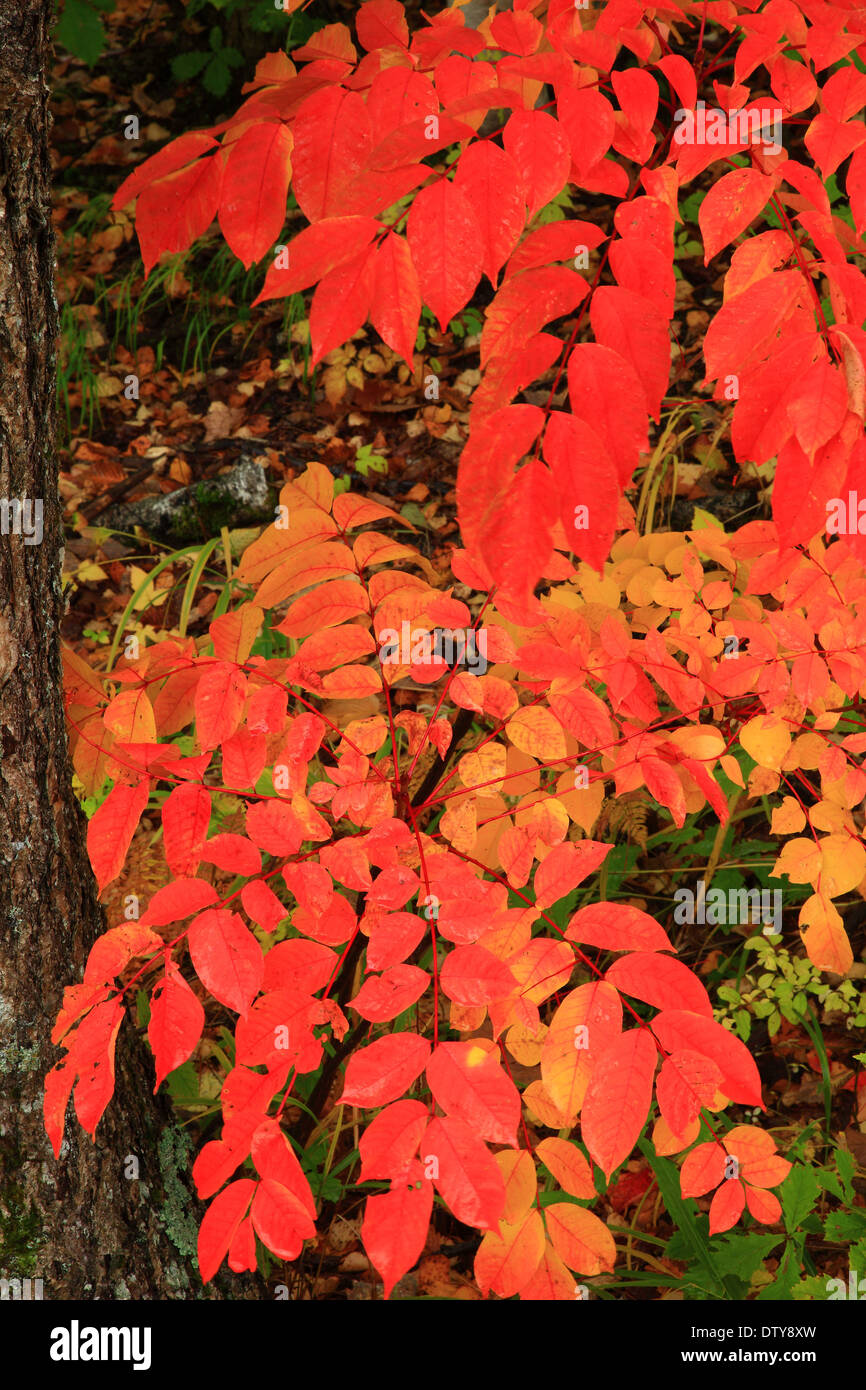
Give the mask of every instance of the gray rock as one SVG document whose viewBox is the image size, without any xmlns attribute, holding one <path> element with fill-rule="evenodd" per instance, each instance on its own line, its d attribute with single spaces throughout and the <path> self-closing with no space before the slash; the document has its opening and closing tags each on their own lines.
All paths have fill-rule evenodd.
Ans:
<svg viewBox="0 0 866 1390">
<path fill-rule="evenodd" d="M 137 525 L 159 542 L 168 545 L 186 545 L 218 535 L 223 526 L 234 528 L 259 525 L 273 520 L 273 500 L 264 468 L 250 456 L 245 455 L 228 471 L 171 493 L 113 507 L 99 518 L 99 525 L 123 532 L 132 532 Z"/>
</svg>

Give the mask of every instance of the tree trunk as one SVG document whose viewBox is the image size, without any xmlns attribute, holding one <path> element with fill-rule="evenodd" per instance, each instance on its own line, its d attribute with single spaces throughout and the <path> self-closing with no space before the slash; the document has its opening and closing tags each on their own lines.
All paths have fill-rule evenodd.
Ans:
<svg viewBox="0 0 866 1390">
<path fill-rule="evenodd" d="M 199 1209 L 188 1185 L 189 1154 L 166 1101 L 152 1098 L 152 1064 L 131 1022 L 124 1023 L 118 1044 L 116 1090 L 92 1143 L 71 1113 L 60 1161 L 55 1162 L 42 1121 L 43 1078 L 61 1054 L 49 1040 L 65 984 L 80 981 L 88 950 L 105 925 L 85 851 L 83 815 L 73 794 L 64 719 L 59 648 L 63 530 L 58 498 L 55 423 L 57 308 L 53 290 L 55 248 L 50 213 L 48 73 L 52 0 L 21 0 L 0 6 L 0 1277 L 41 1280 L 44 1299 L 168 1299 L 266 1296 L 260 1282 L 231 1280 L 203 1292 L 194 1252 Z"/>
</svg>

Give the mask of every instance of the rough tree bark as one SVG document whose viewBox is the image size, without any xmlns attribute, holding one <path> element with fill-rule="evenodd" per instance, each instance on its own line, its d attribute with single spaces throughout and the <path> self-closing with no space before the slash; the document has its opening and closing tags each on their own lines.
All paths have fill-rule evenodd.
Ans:
<svg viewBox="0 0 866 1390">
<path fill-rule="evenodd" d="M 203 1296 L 194 1251 L 199 1208 L 188 1187 L 189 1156 L 166 1102 L 152 1098 L 152 1064 L 129 1020 L 123 1025 L 118 1046 L 116 1090 L 93 1144 L 70 1112 L 61 1160 L 56 1163 L 42 1125 L 43 1077 L 60 1055 L 49 1039 L 64 985 L 80 980 L 90 946 L 105 925 L 85 851 L 83 817 L 73 794 L 64 721 L 59 648 L 63 530 L 58 500 L 54 418 L 58 319 L 53 287 L 55 248 L 50 213 L 48 74 L 52 0 L 19 0 L 0 6 L 0 866 L 0 1275 L 10 1280 L 41 1278 L 44 1299 L 183 1299 Z M 267 1297 L 261 1283 L 229 1279 L 220 1287 L 208 1286 L 205 1297 Z M 139 1180 L 127 1178 L 130 1155 L 138 1159 Z"/>
</svg>

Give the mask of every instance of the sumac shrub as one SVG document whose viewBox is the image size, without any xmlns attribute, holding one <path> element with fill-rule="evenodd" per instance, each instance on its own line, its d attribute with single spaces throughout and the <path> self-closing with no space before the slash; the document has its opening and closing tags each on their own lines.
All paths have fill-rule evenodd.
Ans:
<svg viewBox="0 0 866 1390">
<path fill-rule="evenodd" d="M 633 903 L 604 901 L 598 888 L 611 843 L 593 836 L 604 798 L 643 789 L 674 826 L 707 807 L 722 825 L 739 798 L 772 797 L 772 832 L 786 838 L 772 873 L 813 890 L 798 912 L 803 942 L 817 967 L 844 974 L 853 958 L 835 900 L 864 881 L 861 691 L 866 687 L 863 554 L 856 492 L 863 469 L 866 283 L 857 264 L 865 218 L 864 13 L 838 5 L 713 3 L 651 8 L 624 0 L 586 11 L 567 0 L 518 4 L 475 32 L 450 8 L 411 34 L 397 0 L 367 0 L 350 30 L 331 24 L 293 54 L 263 59 L 241 110 L 217 128 L 183 135 L 134 171 L 115 196 L 118 210 L 133 202 L 145 267 L 188 246 L 215 218 L 245 266 L 272 255 L 259 301 L 314 288 L 309 322 L 314 364 L 368 323 L 412 368 L 422 304 L 445 329 L 487 277 L 494 291 L 479 340 L 480 369 L 457 485 L 462 546 L 451 560 L 461 599 L 406 539 L 407 523 L 376 501 L 334 491 L 330 472 L 316 463 L 283 488 L 274 523 L 244 551 L 237 578 L 247 591 L 202 640 L 165 638 L 105 674 L 68 655 L 68 698 L 76 770 L 89 791 L 114 783 L 89 825 L 89 852 L 101 889 L 119 877 L 144 808 L 158 809 L 169 879 L 137 919 L 113 926 L 92 950 L 82 983 L 69 986 L 54 1036 L 67 1053 L 46 1079 L 46 1125 L 58 1151 L 69 1097 L 91 1135 L 112 1095 L 113 1048 L 130 990 L 147 990 L 157 1085 L 197 1050 L 210 1008 L 235 1019 L 233 1055 L 221 1087 L 222 1128 L 195 1159 L 196 1188 L 209 1201 L 198 1246 L 202 1276 L 256 1268 L 256 1242 L 289 1261 L 315 1233 L 316 1205 L 286 1113 L 300 1079 L 317 1115 L 335 1099 L 362 1114 L 357 1179 L 367 1193 L 361 1239 L 388 1292 L 422 1254 L 435 1200 L 483 1236 L 474 1262 L 478 1285 L 503 1297 L 573 1299 L 575 1278 L 613 1269 L 615 1238 L 590 1207 L 650 1124 L 656 1154 L 681 1156 L 682 1194 L 712 1196 L 710 1232 L 780 1218 L 774 1189 L 791 1167 L 759 1124 L 731 1124 L 729 1106 L 765 1107 L 750 1051 L 714 1019 L 710 999 L 657 920 Z M 673 263 L 680 194 L 712 173 L 697 216 L 707 262 L 726 256 L 723 302 L 706 329 L 703 360 L 740 466 L 775 464 L 772 521 L 639 537 L 626 496 L 683 360 L 670 332 L 677 299 Z M 539 216 L 567 189 L 600 197 L 598 221 Z M 380 712 L 337 728 L 326 702 L 375 695 Z M 431 687 L 426 711 L 395 707 L 396 681 Z M 281 246 L 289 186 L 308 225 Z M 547 407 L 516 399 L 554 368 Z M 832 209 L 826 183 L 846 163 L 847 200 Z M 288 639 L 285 656 L 256 650 L 260 631 Z M 234 880 L 220 895 L 205 872 L 211 865 Z M 560 1195 L 538 1192 L 539 1164 Z"/>
</svg>

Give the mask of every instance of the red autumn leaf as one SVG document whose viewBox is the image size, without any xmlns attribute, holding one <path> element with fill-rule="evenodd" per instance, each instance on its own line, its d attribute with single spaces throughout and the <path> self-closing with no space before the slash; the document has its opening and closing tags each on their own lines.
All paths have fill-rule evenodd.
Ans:
<svg viewBox="0 0 866 1390">
<path fill-rule="evenodd" d="M 390 232 L 376 249 L 372 265 L 373 289 L 369 313 L 370 321 L 385 343 L 401 356 L 412 369 L 415 346 L 422 307 L 422 298 L 416 269 L 406 239 Z"/>
<path fill-rule="evenodd" d="M 595 1064 L 581 1113 L 581 1134 L 591 1157 L 602 1169 L 608 1179 L 634 1147 L 646 1120 L 652 1097 L 653 1080 L 658 1053 L 651 1036 L 643 1028 L 634 1028 L 624 1033 L 607 1048 Z"/>
<path fill-rule="evenodd" d="M 748 366 L 757 365 L 775 343 L 780 326 L 790 315 L 799 296 L 804 292 L 802 278 L 798 270 L 785 270 L 764 277 L 738 294 L 718 311 L 707 329 L 703 347 L 708 380 L 717 380 L 731 374 L 738 375 Z"/>
<path fill-rule="evenodd" d="M 475 1005 L 506 997 L 516 988 L 517 982 L 506 964 L 480 945 L 457 946 L 447 955 L 440 972 L 440 983 L 443 993 L 460 1004 Z"/>
<path fill-rule="evenodd" d="M 722 1085 L 722 1071 L 713 1059 L 682 1048 L 664 1059 L 656 1080 L 656 1092 L 661 1113 L 674 1134 L 684 1133 L 703 1107 L 711 1104 Z"/>
<path fill-rule="evenodd" d="M 471 203 L 462 189 L 454 183 L 441 179 L 420 192 L 412 203 L 407 224 L 407 239 L 417 274 L 422 299 L 430 308 L 444 333 L 450 322 L 467 304 L 478 284 L 482 267 L 482 232 Z"/>
<path fill-rule="evenodd" d="M 843 425 L 848 409 L 848 396 L 844 375 L 825 358 L 812 364 L 798 383 L 798 389 L 788 402 L 787 413 L 800 446 L 810 456 L 833 437 Z"/>
<path fill-rule="evenodd" d="M 83 1128 L 94 1138 L 97 1124 L 114 1092 L 115 1070 L 115 1042 L 125 1012 L 120 999 L 116 998 L 97 1004 L 78 1026 L 70 1044 L 70 1062 L 75 1068 L 78 1076 L 74 1096 L 76 1114 Z"/>
<path fill-rule="evenodd" d="M 433 1184 L 422 1176 L 423 1168 L 417 1161 L 395 1178 L 390 1192 L 368 1197 L 361 1229 L 361 1237 L 364 1248 L 384 1283 L 384 1297 L 389 1298 L 395 1284 L 420 1258 L 428 1233 L 433 1202 Z"/>
<path fill-rule="evenodd" d="M 430 980 L 429 974 L 415 966 L 398 964 L 391 967 L 378 977 L 368 977 L 349 1006 L 370 1022 L 380 1023 L 392 1020 L 412 1006 L 423 994 Z"/>
<path fill-rule="evenodd" d="M 653 1031 L 662 1047 L 670 1054 L 679 1049 L 689 1050 L 716 1061 L 722 1073 L 721 1089 L 730 1100 L 763 1108 L 760 1077 L 754 1061 L 743 1043 L 730 1032 L 712 1019 L 683 1010 L 666 1009 L 657 1015 L 652 1024 Z"/>
<path fill-rule="evenodd" d="M 295 1196 L 311 1218 L 315 1218 L 315 1204 L 308 1180 L 288 1140 L 275 1119 L 267 1119 L 254 1133 L 251 1143 L 251 1155 L 259 1175 L 264 1179 L 274 1179 Z"/>
<path fill-rule="evenodd" d="M 483 528 L 497 507 L 501 505 L 514 475 L 514 467 L 529 450 L 544 424 L 544 413 L 537 407 L 526 405 L 506 406 L 484 419 L 477 429 L 473 429 L 458 466 L 457 499 L 461 533 L 467 547 L 477 548 Z"/>
<path fill-rule="evenodd" d="M 69 1057 L 56 1064 L 46 1075 L 44 1086 L 43 1109 L 43 1122 L 54 1153 L 55 1159 L 59 1158 L 63 1137 L 66 1110 L 75 1078 L 75 1072 Z"/>
<path fill-rule="evenodd" d="M 211 812 L 210 794 L 204 787 L 187 783 L 175 787 L 163 804 L 162 817 L 164 851 L 170 869 L 175 876 L 194 876 L 201 860 L 201 851 L 206 839 Z"/>
<path fill-rule="evenodd" d="M 181 975 L 177 965 L 167 964 L 165 978 L 154 987 L 150 1002 L 151 1015 L 148 1027 L 148 1038 L 154 1053 L 156 1071 L 154 1094 L 165 1077 L 187 1060 L 201 1037 L 205 1020 L 205 1012 L 197 997 Z"/>
<path fill-rule="evenodd" d="M 539 210 L 553 200 L 565 187 L 571 165 L 571 151 L 566 133 L 561 124 L 545 111 L 514 111 L 503 129 L 503 144 L 523 180 L 523 193 L 527 206 L 527 216 L 530 221 Z"/>
<path fill-rule="evenodd" d="M 296 814 L 290 806 L 276 799 L 255 802 L 248 807 L 246 815 L 246 829 L 250 840 L 263 851 L 274 856 L 283 857 L 296 853 L 303 841 L 303 828 Z"/>
<path fill-rule="evenodd" d="M 562 265 L 528 270 L 505 281 L 488 308 L 482 333 L 480 351 L 482 368 L 493 356 L 513 352 L 530 336 L 555 319 L 572 311 L 588 292 L 587 282 L 575 271 Z"/>
<path fill-rule="evenodd" d="M 479 1137 L 493 1143 L 517 1146 L 517 1128 L 520 1116 L 520 1096 L 514 1084 L 500 1064 L 498 1052 L 486 1050 L 476 1042 L 441 1043 L 433 1052 L 427 1064 L 427 1078 L 433 1097 L 446 1114 L 463 1119 Z"/>
<path fill-rule="evenodd" d="M 145 955 L 151 958 L 162 946 L 161 938 L 142 922 L 131 921 L 110 929 L 97 939 L 90 951 L 84 973 L 84 982 L 88 985 L 112 982 L 126 967 L 134 957 Z"/>
<path fill-rule="evenodd" d="M 571 550 L 601 573 L 609 555 L 616 528 L 618 515 L 619 485 L 616 467 L 602 440 L 586 421 L 554 410 L 550 416 L 544 440 L 544 456 L 553 474 L 559 506 L 559 514 Z"/>
<path fill-rule="evenodd" d="M 429 1119 L 428 1109 L 418 1101 L 401 1100 L 387 1106 L 367 1126 L 359 1141 L 361 1164 L 358 1182 L 376 1178 L 394 1179 L 407 1170 L 416 1156 L 421 1138 L 426 1129 Z"/>
<path fill-rule="evenodd" d="M 652 301 L 622 286 L 602 286 L 593 294 L 590 311 L 590 318 L 597 345 L 617 353 L 633 370 L 643 389 L 649 414 L 658 422 L 663 399 L 667 391 L 671 365 L 669 326 L 664 316 Z"/>
<path fill-rule="evenodd" d="M 267 991 L 290 986 L 312 993 L 329 984 L 334 977 L 338 963 L 338 957 L 334 951 L 318 943 L 297 938 L 279 943 L 267 952 L 264 959 L 263 989 Z"/>
<path fill-rule="evenodd" d="M 213 135 L 206 131 L 194 131 L 182 135 L 139 164 L 118 188 L 112 201 L 112 209 L 116 212 L 131 203 L 147 185 L 176 171 L 197 160 L 203 154 L 216 148 L 217 142 Z"/>
<path fill-rule="evenodd" d="M 433 1170 L 433 1183 L 455 1217 L 465 1224 L 481 1229 L 495 1229 L 503 1213 L 505 1202 L 505 1190 L 502 1174 L 485 1144 L 478 1138 L 471 1126 L 458 1117 L 447 1116 L 431 1121 L 421 1142 L 421 1161 Z"/>
<path fill-rule="evenodd" d="M 218 895 L 212 884 L 202 879 L 180 877 L 157 891 L 140 919 L 140 923 L 160 926 L 174 923 L 200 911 L 218 900 Z"/>
<path fill-rule="evenodd" d="M 258 850 L 247 837 L 235 833 L 221 832 L 207 840 L 201 849 L 201 859 L 207 863 L 212 863 L 225 872 L 242 874 L 247 877 L 257 874 L 261 871 L 261 856 Z"/>
<path fill-rule="evenodd" d="M 704 244 L 704 262 L 705 266 L 722 249 L 748 228 L 767 203 L 774 192 L 776 180 L 753 167 L 732 170 L 720 178 L 708 191 L 699 210 L 698 217 Z"/>
<path fill-rule="evenodd" d="M 713 1196 L 709 1212 L 709 1232 L 710 1236 L 729 1230 L 736 1224 L 742 1214 L 745 1203 L 745 1191 L 744 1184 L 736 1180 L 730 1180 L 722 1183 Z"/>
<path fill-rule="evenodd" d="M 364 49 L 370 51 L 380 48 L 405 48 L 408 44 L 409 36 L 404 7 L 398 0 L 367 0 L 358 11 L 356 27 L 359 42 Z"/>
<path fill-rule="evenodd" d="M 261 986 L 263 975 L 263 963 L 260 945 L 238 915 L 224 909 L 209 909 L 196 918 L 190 927 L 187 938 L 192 961 L 200 980 L 214 997 L 243 1016 L 248 1013 L 251 1003 Z"/>
<path fill-rule="evenodd" d="M 399 1098 L 418 1077 L 426 1064 L 431 1045 L 423 1038 L 414 1033 L 396 1033 L 378 1040 L 352 1054 L 347 1065 L 343 1092 L 339 1103 L 365 1107 L 384 1105 Z"/>
<path fill-rule="evenodd" d="M 644 388 L 632 364 L 611 347 L 596 343 L 582 343 L 573 348 L 568 361 L 569 398 L 574 415 L 589 422 L 602 441 L 616 468 L 621 490 L 629 484 L 640 454 L 648 445 L 647 416 L 648 409 Z"/>
<path fill-rule="evenodd" d="M 266 931 L 271 932 L 288 916 L 288 910 L 265 881 L 259 879 L 253 879 L 244 884 L 241 890 L 241 903 L 246 914 Z"/>
<path fill-rule="evenodd" d="M 681 1170 L 681 1191 L 684 1198 L 701 1196 L 716 1187 L 725 1178 L 725 1154 L 723 1148 L 715 1142 L 707 1142 L 699 1145 L 688 1154 Z"/>
<path fill-rule="evenodd" d="M 136 211 L 136 225 L 146 277 L 161 256 L 186 251 L 196 239 L 206 231 L 215 217 L 219 205 L 223 166 L 221 155 L 212 155 L 148 184 L 139 194 Z"/>
<path fill-rule="evenodd" d="M 463 153 L 458 164 L 455 182 L 471 203 L 480 228 L 482 243 L 482 270 L 495 287 L 499 271 L 514 249 L 524 228 L 526 210 L 520 169 L 511 154 L 494 143 L 472 144 Z"/>
<path fill-rule="evenodd" d="M 207 1283 L 214 1277 L 227 1254 L 240 1224 L 247 1212 L 254 1193 L 258 1185 L 252 1179 L 240 1179 L 229 1186 L 212 1201 L 203 1218 L 198 1237 L 198 1261 L 203 1283 Z"/>
<path fill-rule="evenodd" d="M 405 961 L 420 943 L 429 930 L 429 924 L 417 915 L 403 912 L 378 915 L 372 927 L 366 954 L 368 968 L 374 970 L 386 970 Z"/>
<path fill-rule="evenodd" d="M 325 218 L 304 228 L 287 245 L 284 255 L 276 257 L 268 269 L 263 288 L 252 305 L 292 294 L 311 286 L 342 265 L 352 260 L 371 244 L 379 225 L 373 217 L 353 215 Z"/>
<path fill-rule="evenodd" d="M 603 231 L 592 223 L 576 219 L 567 219 L 533 229 L 523 240 L 510 258 L 506 267 L 505 278 L 509 278 L 521 271 L 549 265 L 555 261 L 568 261 L 578 268 L 576 262 L 582 249 L 595 250 L 605 239 Z"/>
<path fill-rule="evenodd" d="M 232 146 L 224 170 L 220 194 L 219 223 L 228 245 L 246 268 L 264 257 L 276 240 L 285 222 L 285 208 L 291 173 L 292 133 L 286 125 L 275 121 L 250 126 Z"/>
<path fill-rule="evenodd" d="M 571 919 L 566 934 L 566 939 L 610 951 L 673 951 L 674 948 L 661 925 L 642 910 L 623 904 L 594 903 L 578 911 Z"/>
<path fill-rule="evenodd" d="M 148 781 L 146 780 L 133 787 L 120 783 L 116 785 L 90 819 L 87 832 L 87 850 L 96 879 L 99 894 L 120 873 L 139 820 L 148 800 Z"/>
<path fill-rule="evenodd" d="M 308 96 L 302 104 L 292 124 L 294 143 L 292 152 L 293 178 L 292 187 L 300 209 L 312 224 L 330 217 L 339 217 L 361 211 L 351 205 L 351 191 L 365 167 L 373 142 L 370 121 L 361 95 L 338 87 L 324 87 Z"/>
<path fill-rule="evenodd" d="M 692 972 L 681 962 L 656 952 L 639 951 L 622 956 L 605 972 L 605 978 L 622 992 L 659 1008 L 681 1008 L 713 1018 L 712 1003 L 704 987 Z"/>
<path fill-rule="evenodd" d="M 596 88 L 573 88 L 565 88 L 559 96 L 558 107 L 560 122 L 568 137 L 571 157 L 578 174 L 581 178 L 602 160 L 609 150 L 615 132 L 615 112 L 609 100 Z"/>
<path fill-rule="evenodd" d="M 256 1233 L 269 1250 L 281 1258 L 289 1260 L 295 1260 L 301 1252 L 304 1240 L 312 1238 L 316 1235 L 315 1223 L 303 1202 L 289 1189 L 271 1177 L 262 1179 L 255 1192 L 250 1213 L 252 1224 Z"/>
<path fill-rule="evenodd" d="M 372 249 L 368 248 L 352 260 L 329 272 L 320 282 L 314 294 L 310 312 L 310 331 L 313 350 L 311 365 L 315 366 L 330 352 L 352 337 L 368 318 L 372 306 L 376 260 Z"/>
<path fill-rule="evenodd" d="M 774 1225 L 782 1218 L 782 1207 L 777 1197 L 773 1193 L 752 1187 L 745 1184 L 745 1198 L 750 1215 L 756 1220 L 764 1224 Z"/>
</svg>

